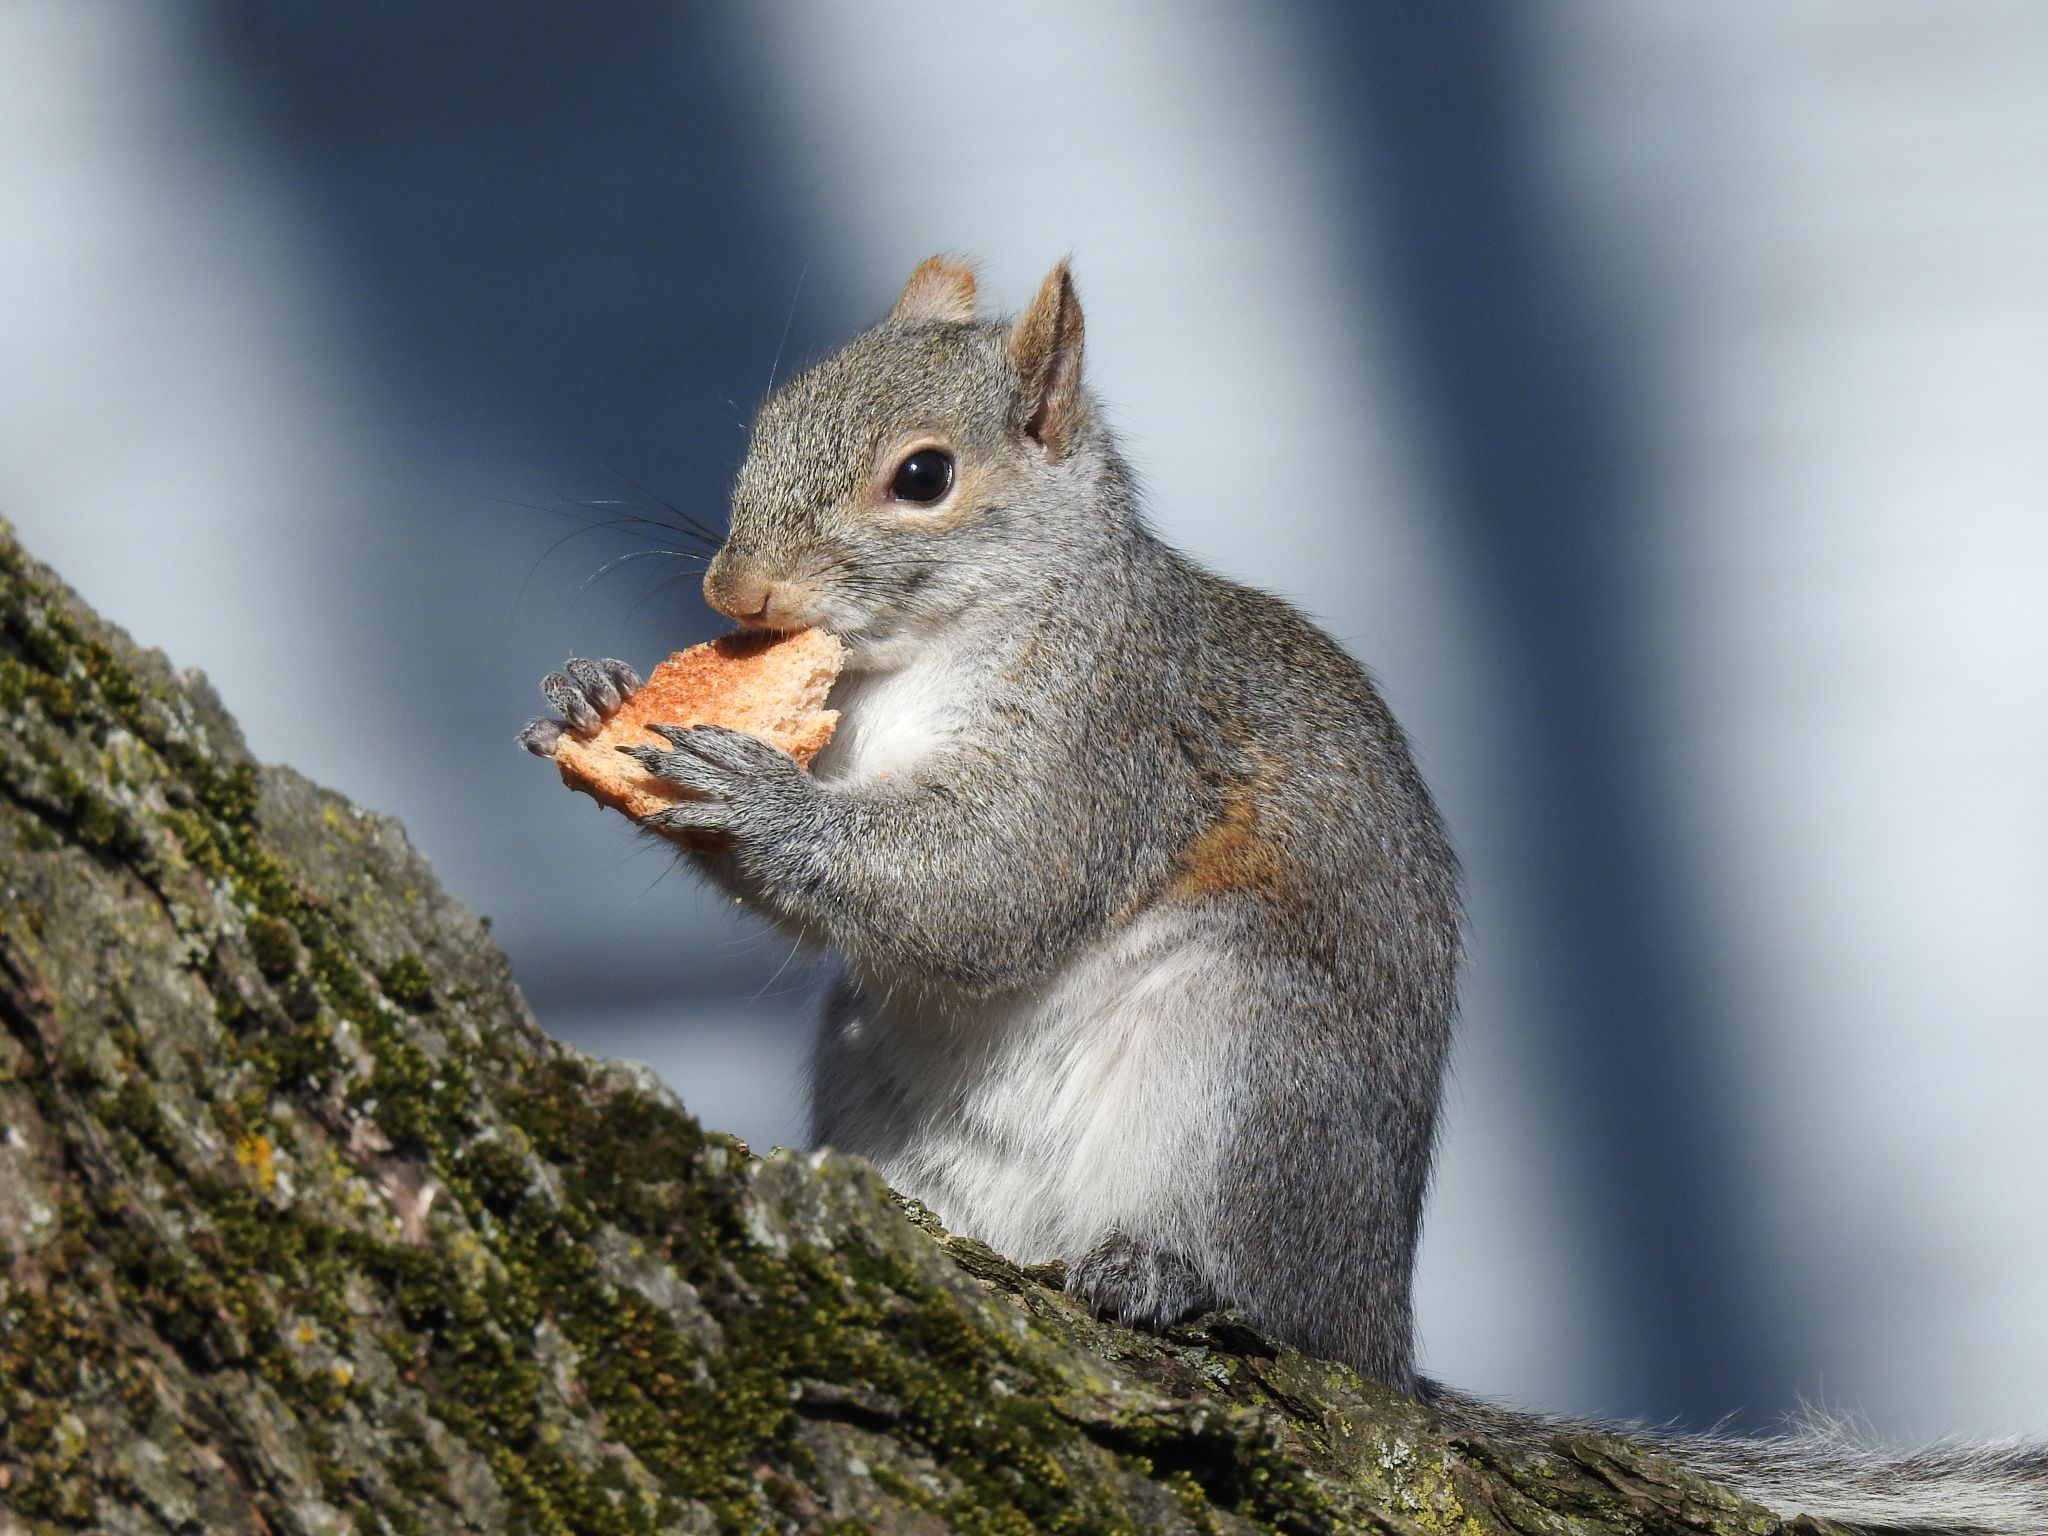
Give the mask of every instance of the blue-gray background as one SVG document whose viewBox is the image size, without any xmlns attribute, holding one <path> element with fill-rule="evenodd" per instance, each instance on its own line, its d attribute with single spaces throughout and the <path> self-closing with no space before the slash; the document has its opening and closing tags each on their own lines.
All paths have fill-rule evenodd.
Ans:
<svg viewBox="0 0 2048 1536">
<path fill-rule="evenodd" d="M 1427 1360 L 1456 1382 L 1559 1408 L 1750 1423 L 1816 1401 L 1897 1437 L 2048 1430 L 2048 795 L 2048 9 L 2032 0 L 1803 0 L 1762 6 L 1162 4 L 650 4 L 5 0 L 0 21 L 0 513 L 107 613 L 214 679 L 259 749 L 404 819 L 452 888 L 494 917 L 542 1020 L 568 1039 L 655 1062 L 706 1118 L 764 1145 L 797 1137 L 807 969 L 510 747 L 542 673 L 573 652 L 651 659 L 712 629 L 691 581 L 660 559 L 591 572 L 644 544 L 604 531 L 560 544 L 573 502 L 659 496 L 713 523 L 777 351 L 785 369 L 879 315 L 914 261 L 938 249 L 984 257 L 988 291 L 1012 306 L 1069 250 L 1089 312 L 1090 361 L 1170 535 L 1225 570 L 1297 598 L 1375 667 L 1416 740 L 1469 863 L 1474 943 L 1466 1026 L 1421 1280 Z"/>
</svg>

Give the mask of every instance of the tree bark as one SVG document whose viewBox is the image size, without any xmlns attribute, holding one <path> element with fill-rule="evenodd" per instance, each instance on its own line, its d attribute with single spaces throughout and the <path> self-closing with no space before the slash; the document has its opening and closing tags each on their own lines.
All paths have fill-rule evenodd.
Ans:
<svg viewBox="0 0 2048 1536">
<path fill-rule="evenodd" d="M 134 646 L 25 555 L 0 523 L 0 1442 L 0 1532 L 992 1532 L 1768 1533 L 1795 1529 L 1618 1438 L 1584 1437 L 1515 1455 L 1448 1434 L 1427 1408 L 1270 1343 L 1227 1314 L 1155 1338 L 1094 1322 L 1059 1293 L 1056 1272 L 1021 1269 L 897 1201 L 863 1163 L 831 1154 L 755 1159 L 733 1139 L 703 1131 L 646 1071 L 584 1058 L 539 1031 L 481 921 L 443 894 L 398 827 L 281 768 L 256 766 L 205 679 Z"/>
</svg>

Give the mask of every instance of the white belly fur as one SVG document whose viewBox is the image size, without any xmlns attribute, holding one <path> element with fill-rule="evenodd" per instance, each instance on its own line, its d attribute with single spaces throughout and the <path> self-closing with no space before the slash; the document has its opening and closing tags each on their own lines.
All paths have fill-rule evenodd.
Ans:
<svg viewBox="0 0 2048 1536">
<path fill-rule="evenodd" d="M 812 763 L 812 773 L 824 783 L 883 779 L 905 772 L 951 741 L 956 733 L 962 691 L 962 670 L 948 652 L 935 647 L 932 653 L 899 670 L 845 675 L 834 687 L 830 701 L 841 716 L 832 738 Z"/>
<path fill-rule="evenodd" d="M 1224 1129 L 1231 1122 L 1236 1038 L 1233 969 L 1194 913 L 1143 916 L 1034 990 L 987 1003 L 870 996 L 846 1018 L 825 1020 L 813 1061 L 814 1135 L 875 1162 L 893 1187 L 930 1205 L 951 1230 L 980 1239 L 1021 1263 L 1077 1258 L 1111 1229 L 1188 1251 L 1200 1261 Z"/>
</svg>

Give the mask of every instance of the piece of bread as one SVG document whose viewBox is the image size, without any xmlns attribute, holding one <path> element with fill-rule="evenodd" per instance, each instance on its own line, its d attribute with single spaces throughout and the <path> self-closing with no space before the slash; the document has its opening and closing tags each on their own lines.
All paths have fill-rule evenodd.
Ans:
<svg viewBox="0 0 2048 1536">
<path fill-rule="evenodd" d="M 636 819 L 687 798 L 686 790 L 649 775 L 633 758 L 616 750 L 620 745 L 669 745 L 648 725 L 718 725 L 755 735 L 807 765 L 831 738 L 839 713 L 822 705 L 845 659 L 844 646 L 832 635 L 813 629 L 785 635 L 739 632 L 671 655 L 596 734 L 587 738 L 564 732 L 553 755 L 565 783 Z"/>
</svg>

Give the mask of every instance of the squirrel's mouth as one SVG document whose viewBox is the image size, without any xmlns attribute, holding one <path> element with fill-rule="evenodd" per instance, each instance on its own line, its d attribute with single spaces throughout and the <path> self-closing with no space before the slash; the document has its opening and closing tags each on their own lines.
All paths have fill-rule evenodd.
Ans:
<svg viewBox="0 0 2048 1536">
<path fill-rule="evenodd" d="M 791 569 L 786 562 L 754 556 L 734 556 L 729 545 L 713 561 L 704 578 L 703 595 L 708 605 L 747 631 L 784 634 L 822 626 L 829 606 L 827 594 L 818 578 L 804 571 Z"/>
<path fill-rule="evenodd" d="M 789 582 L 762 585 L 734 600 L 722 592 L 712 599 L 711 606 L 746 631 L 755 633 L 788 634 L 815 628 L 829 628 L 827 606 L 813 587 Z"/>
</svg>

